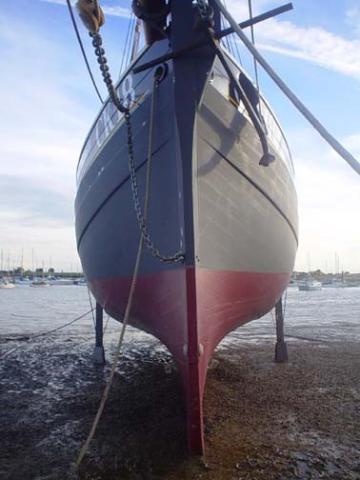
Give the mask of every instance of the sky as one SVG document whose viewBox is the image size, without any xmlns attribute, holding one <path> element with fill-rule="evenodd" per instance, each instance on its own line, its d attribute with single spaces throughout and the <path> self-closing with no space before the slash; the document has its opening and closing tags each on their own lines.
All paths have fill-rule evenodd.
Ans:
<svg viewBox="0 0 360 480">
<path fill-rule="evenodd" d="M 80 149 L 100 105 L 89 79 L 77 44 L 64 0 L 16 0 L 4 3 L 0 13 L 0 55 L 2 62 L 0 81 L 0 248 L 3 253 L 3 268 L 19 266 L 22 258 L 26 268 L 43 267 L 77 271 L 81 269 L 76 249 L 74 225 L 75 172 Z M 255 28 L 256 43 L 260 51 L 278 73 L 332 134 L 360 160 L 360 5 L 358 0 L 293 0 L 294 10 L 262 23 Z M 297 270 L 321 270 L 330 272 L 335 270 L 335 254 L 339 257 L 340 270 L 360 272 L 360 177 L 326 144 L 283 95 L 264 72 L 260 72 L 260 86 L 279 119 L 290 145 L 295 166 L 300 220 L 299 247 L 295 266 Z M 102 33 L 113 78 L 118 76 L 129 18 L 130 0 L 101 0 L 107 18 Z M 78 21 L 86 50 L 100 90 L 106 96 L 88 36 Z M 226 0 L 227 7 L 238 21 L 248 19 L 247 0 Z M 284 3 L 271 0 L 253 0 L 254 13 L 259 13 Z M 253 76 L 251 59 L 244 48 L 240 46 L 243 62 Z"/>
</svg>

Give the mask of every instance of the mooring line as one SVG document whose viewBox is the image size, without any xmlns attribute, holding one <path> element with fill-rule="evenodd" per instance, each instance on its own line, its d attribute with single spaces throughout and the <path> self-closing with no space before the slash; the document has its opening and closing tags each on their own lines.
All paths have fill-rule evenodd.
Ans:
<svg viewBox="0 0 360 480">
<path fill-rule="evenodd" d="M 49 335 L 50 334 L 60 330 L 80 320 L 91 313 L 92 313 L 93 309 L 92 309 L 70 321 L 60 326 L 45 332 L 40 333 L 28 336 L 29 337 L 21 337 L 18 339 L 15 338 L 10 340 L 18 341 L 26 339 L 31 340 L 33 340 L 40 337 Z M 0 360 L 6 357 L 15 351 L 19 349 L 22 345 L 19 345 L 13 349 L 6 352 L 0 356 Z"/>
<path fill-rule="evenodd" d="M 89 303 L 90 307 L 92 311 L 92 319 L 94 327 L 95 329 L 95 317 L 94 312 L 95 308 L 93 306 L 91 297 L 91 293 L 88 285 L 87 284 L 87 288 Z"/>
<path fill-rule="evenodd" d="M 326 343 L 332 343 L 330 342 L 332 341 L 323 339 L 317 338 L 300 336 L 292 335 L 285 334 L 285 339 L 288 338 L 298 339 L 301 340 L 313 342 Z"/>
<path fill-rule="evenodd" d="M 134 269 L 128 298 L 119 338 L 112 364 L 110 375 L 102 395 L 101 401 L 90 431 L 87 438 L 80 451 L 75 464 L 78 469 L 87 452 L 90 444 L 94 436 L 108 397 L 113 380 L 120 355 L 126 329 L 132 307 L 133 299 L 137 282 L 140 265 L 145 237 L 141 229 Z M 149 137 L 147 157 L 147 163 L 145 189 L 144 210 L 144 216 L 145 222 L 147 218 L 150 190 L 153 141 L 153 124 L 155 104 L 155 90 L 157 87 L 157 78 L 154 76 L 153 91 L 151 105 L 149 132 Z"/>
</svg>

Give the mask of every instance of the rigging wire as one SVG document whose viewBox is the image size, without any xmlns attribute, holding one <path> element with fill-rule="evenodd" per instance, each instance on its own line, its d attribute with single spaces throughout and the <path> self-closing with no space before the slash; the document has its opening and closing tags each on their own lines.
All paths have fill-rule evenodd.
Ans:
<svg viewBox="0 0 360 480">
<path fill-rule="evenodd" d="M 134 36 L 131 51 L 131 55 L 130 62 L 132 62 L 135 58 L 138 52 L 141 32 L 141 20 L 137 18 L 135 23 L 134 30 Z"/>
<path fill-rule="evenodd" d="M 260 116 L 263 120 L 266 129 L 266 124 L 264 120 L 262 115 L 262 111 L 261 98 L 259 81 L 258 68 L 257 61 L 255 57 L 256 56 L 253 56 L 253 60 L 255 77 L 256 86 L 259 99 L 258 108 Z M 253 18 L 252 4 L 252 0 L 248 0 L 249 17 L 251 21 Z M 255 25 L 251 24 L 251 37 L 252 43 L 255 48 L 255 37 L 254 26 Z"/>
<path fill-rule="evenodd" d="M 126 34 L 124 48 L 121 61 L 120 70 L 120 77 L 126 64 L 124 65 L 125 58 L 127 55 L 128 50 L 127 49 L 128 42 L 130 33 L 131 33 L 131 23 L 133 13 L 131 16 L 129 20 L 127 32 Z"/>
<path fill-rule="evenodd" d="M 60 330 L 80 320 L 85 317 L 92 312 L 93 312 L 93 309 L 92 309 L 70 321 L 60 326 L 50 330 L 37 334 L 32 335 L 28 337 L 28 340 L 33 340 L 40 337 L 49 335 L 50 334 Z M 7 357 L 9 355 L 20 348 L 23 345 L 19 345 L 13 349 L 6 352 L 2 355 L 1 354 L 0 359 Z"/>
<path fill-rule="evenodd" d="M 227 49 L 229 53 L 232 53 L 229 41 L 229 35 L 227 35 L 221 40 L 224 44 L 226 49 Z M 222 15 L 221 17 L 221 21 L 222 29 L 225 29 L 226 26 L 225 21 L 225 20 Z"/>
<path fill-rule="evenodd" d="M 132 14 L 129 41 L 126 51 L 127 52 L 125 68 L 130 63 L 131 59 L 132 48 L 131 47 L 133 43 L 134 39 L 135 31 L 135 25 L 137 20 L 134 14 Z"/>
<path fill-rule="evenodd" d="M 233 37 L 232 38 L 235 46 L 236 54 L 236 56 L 241 66 L 243 66 L 242 60 L 241 58 L 240 49 L 238 45 L 238 41 L 234 38 L 234 34 L 233 34 L 229 36 Z"/>
<path fill-rule="evenodd" d="M 240 52 L 237 41 L 234 34 L 231 34 L 227 36 L 232 44 L 232 55 L 237 59 L 241 66 L 243 65 L 242 62 Z M 224 3 L 225 8 L 227 8 L 226 1 L 227 0 L 223 0 L 223 5 Z M 224 20 L 222 15 L 223 23 L 223 25 L 225 25 Z"/>
<path fill-rule="evenodd" d="M 293 104 L 325 140 L 349 165 L 356 173 L 360 175 L 360 162 L 332 135 L 330 133 L 293 92 L 271 66 L 254 46 L 244 33 L 232 16 L 224 7 L 220 0 L 213 0 L 223 14 L 246 47 L 259 63 L 270 77 Z"/>
<path fill-rule="evenodd" d="M 254 55 L 253 58 L 254 68 L 256 84 L 258 92 L 259 96 L 260 95 L 259 82 L 258 72 L 257 61 Z M 248 0 L 249 17 L 251 21 L 253 18 L 252 4 L 252 0 Z M 254 26 L 252 23 L 250 27 L 251 29 L 251 37 L 252 43 L 255 47 L 255 39 Z M 259 105 L 260 107 L 260 102 Z"/>
<path fill-rule="evenodd" d="M 90 64 L 89 64 L 85 50 L 82 42 L 78 28 L 74 15 L 72 6 L 70 0 L 66 0 L 70 16 L 75 33 L 82 53 L 88 72 L 93 85 L 99 99 L 102 104 L 104 104 L 104 101 L 102 97 L 96 84 L 95 79 L 91 70 Z"/>
</svg>

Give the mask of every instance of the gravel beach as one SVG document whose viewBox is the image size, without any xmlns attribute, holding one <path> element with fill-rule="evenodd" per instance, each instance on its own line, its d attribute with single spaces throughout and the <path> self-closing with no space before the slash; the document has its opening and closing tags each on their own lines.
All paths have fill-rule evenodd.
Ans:
<svg viewBox="0 0 360 480">
<path fill-rule="evenodd" d="M 157 340 L 143 337 L 143 341 L 129 341 L 125 347 L 108 403 L 94 440 L 77 476 L 82 479 L 168 479 L 232 479 L 360 479 L 360 344 L 356 342 L 321 342 L 293 340 L 288 344 L 290 360 L 286 365 L 273 362 L 274 344 L 269 340 L 254 344 L 243 342 L 220 345 L 214 357 L 208 373 L 205 402 L 206 458 L 188 460 L 185 449 L 184 414 L 177 372 L 170 356 Z M 89 336 L 58 335 L 24 345 L 1 362 L 1 430 L 0 475 L 2 479 L 36 479 L 43 480 L 71 478 L 71 465 L 91 426 L 110 366 L 96 368 L 91 361 L 92 348 Z M 116 342 L 108 340 L 108 357 Z M 1 346 L 8 350 L 6 339 L 2 338 Z"/>
</svg>

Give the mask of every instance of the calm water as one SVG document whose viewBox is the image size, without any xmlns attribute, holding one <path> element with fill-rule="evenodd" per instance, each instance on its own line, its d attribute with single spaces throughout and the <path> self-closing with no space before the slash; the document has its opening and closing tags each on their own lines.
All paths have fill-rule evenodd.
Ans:
<svg viewBox="0 0 360 480">
<path fill-rule="evenodd" d="M 329 288 L 311 292 L 301 292 L 294 288 L 288 288 L 285 309 L 285 315 L 286 333 L 290 336 L 299 336 L 320 339 L 325 341 L 342 340 L 360 341 L 360 288 Z M 87 288 L 78 286 L 55 286 L 39 288 L 33 288 L 26 286 L 21 286 L 11 289 L 0 289 L 0 335 L 34 334 L 57 327 L 90 310 Z M 247 325 L 242 327 L 228 336 L 225 342 L 240 341 L 263 341 L 273 339 L 274 333 L 274 320 L 273 315 L 269 314 L 264 317 Z M 91 315 L 59 332 L 62 336 L 68 334 L 93 335 L 93 321 Z M 119 330 L 119 323 L 110 319 L 107 328 L 107 333 L 113 334 Z M 144 334 L 130 331 L 131 338 L 138 336 L 144 342 Z"/>
</svg>

